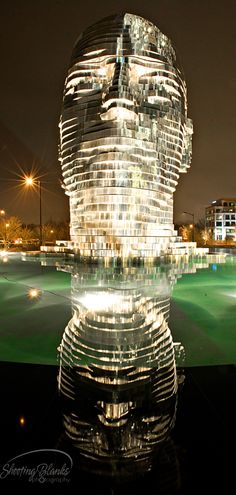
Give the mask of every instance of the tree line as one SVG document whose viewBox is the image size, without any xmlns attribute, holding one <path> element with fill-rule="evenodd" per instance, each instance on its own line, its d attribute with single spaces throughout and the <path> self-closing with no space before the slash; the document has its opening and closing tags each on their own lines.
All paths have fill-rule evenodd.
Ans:
<svg viewBox="0 0 236 495">
<path fill-rule="evenodd" d="M 38 225 L 31 224 L 27 225 L 23 223 L 19 217 L 15 216 L 5 217 L 0 219 L 0 238 L 1 244 L 5 247 L 23 245 L 33 245 L 39 243 L 40 235 L 40 229 Z M 65 240 L 69 239 L 69 222 L 62 221 L 58 222 L 52 222 L 45 223 L 42 227 L 42 238 L 44 244 L 54 244 L 56 240 Z"/>
</svg>

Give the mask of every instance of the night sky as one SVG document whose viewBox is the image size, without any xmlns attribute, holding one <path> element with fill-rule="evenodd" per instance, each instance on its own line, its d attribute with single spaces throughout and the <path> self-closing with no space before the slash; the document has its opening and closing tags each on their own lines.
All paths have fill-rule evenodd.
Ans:
<svg viewBox="0 0 236 495">
<path fill-rule="evenodd" d="M 122 11 L 133 13 L 148 19 L 158 26 L 160 30 L 170 38 L 180 58 L 184 70 L 188 93 L 188 114 L 194 122 L 193 157 L 190 172 L 182 175 L 175 197 L 175 221 L 182 222 L 191 221 L 191 217 L 182 214 L 183 210 L 194 213 L 196 219 L 204 216 L 204 207 L 216 198 L 236 196 L 235 166 L 236 152 L 236 34 L 235 26 L 236 12 L 235 0 L 99 0 L 9 0 L 1 4 L 0 51 L 1 55 L 0 142 L 0 209 L 6 210 L 7 215 L 19 215 L 25 223 L 38 223 L 39 203 L 37 194 L 20 188 L 19 176 L 34 169 L 40 177 L 43 185 L 43 221 L 54 220 L 64 220 L 68 218 L 68 200 L 60 186 L 60 167 L 57 156 L 59 139 L 58 124 L 61 107 L 63 86 L 72 48 L 81 31 L 103 17 Z"/>
</svg>

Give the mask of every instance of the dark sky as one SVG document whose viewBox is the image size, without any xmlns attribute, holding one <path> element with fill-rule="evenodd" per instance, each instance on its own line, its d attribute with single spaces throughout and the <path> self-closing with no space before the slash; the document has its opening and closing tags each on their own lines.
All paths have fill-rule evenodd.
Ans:
<svg viewBox="0 0 236 495">
<path fill-rule="evenodd" d="M 43 220 L 68 218 L 67 199 L 59 185 L 60 167 L 57 159 L 58 139 L 58 125 L 64 80 L 73 45 L 80 33 L 89 25 L 108 15 L 121 11 L 130 12 L 145 17 L 157 25 L 172 41 L 183 65 L 188 91 L 188 113 L 194 122 L 193 158 L 190 171 L 182 176 L 175 197 L 175 221 L 191 221 L 191 217 L 182 215 L 183 210 L 194 213 L 196 218 L 203 217 L 205 205 L 218 197 L 236 197 L 236 176 L 235 172 L 236 150 L 236 6 L 235 0 L 86 0 L 9 0 L 0 5 L 1 18 L 0 43 L 1 63 L 0 138 L 0 207 L 5 209 L 8 215 L 17 214 L 26 222 L 38 222 L 39 201 L 36 194 L 20 192 L 17 181 L 20 168 L 27 172 L 34 167 L 42 177 L 43 189 Z"/>
</svg>

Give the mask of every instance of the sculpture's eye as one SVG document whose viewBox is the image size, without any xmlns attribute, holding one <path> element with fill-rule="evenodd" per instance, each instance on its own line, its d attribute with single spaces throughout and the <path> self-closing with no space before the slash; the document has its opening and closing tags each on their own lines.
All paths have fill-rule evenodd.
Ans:
<svg viewBox="0 0 236 495">
<path fill-rule="evenodd" d="M 92 67 L 84 68 L 75 68 L 68 76 L 65 95 L 74 95 L 75 99 L 77 95 L 78 98 L 91 94 L 95 91 L 99 91 L 103 87 L 104 83 L 107 79 L 107 75 L 108 71 L 105 67 Z"/>
<path fill-rule="evenodd" d="M 144 79 L 146 74 L 147 76 L 149 72 L 148 68 L 142 65 L 130 62 L 129 66 L 130 72 L 129 70 L 130 78 L 131 82 L 136 83 L 136 84 L 140 82 L 142 82 L 141 81 L 144 76 Z"/>
<path fill-rule="evenodd" d="M 162 71 L 156 71 L 147 75 L 143 75 L 140 79 L 140 84 L 142 84 L 144 97 L 146 96 L 149 103 L 158 104 L 164 104 L 168 102 L 174 105 L 181 100 L 181 95 L 180 88 L 176 80 L 173 76 L 173 74 Z"/>
</svg>

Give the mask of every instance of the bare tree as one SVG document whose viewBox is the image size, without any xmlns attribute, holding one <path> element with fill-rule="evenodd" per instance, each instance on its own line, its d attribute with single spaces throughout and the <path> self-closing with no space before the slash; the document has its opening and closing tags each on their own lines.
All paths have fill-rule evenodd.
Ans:
<svg viewBox="0 0 236 495">
<path fill-rule="evenodd" d="M 17 217 L 13 216 L 11 217 L 5 218 L 5 217 L 1 219 L 0 226 L 0 237 L 3 241 L 5 247 L 14 242 L 16 239 L 20 237 L 20 235 L 22 224 L 21 220 Z"/>
</svg>

